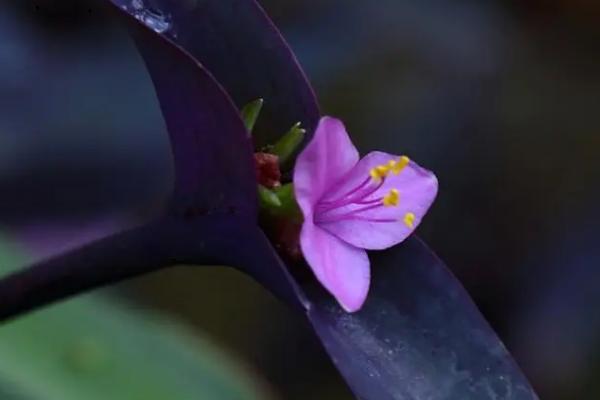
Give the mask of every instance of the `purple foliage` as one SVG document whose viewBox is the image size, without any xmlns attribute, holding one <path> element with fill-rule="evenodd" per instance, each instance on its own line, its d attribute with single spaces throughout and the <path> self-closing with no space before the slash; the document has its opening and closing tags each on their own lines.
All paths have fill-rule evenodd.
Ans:
<svg viewBox="0 0 600 400">
<path fill-rule="evenodd" d="M 456 279 L 426 246 L 413 236 L 402 244 L 373 256 L 374 281 L 364 309 L 354 314 L 345 313 L 328 293 L 313 282 L 297 284 L 257 225 L 256 180 L 252 162 L 253 148 L 237 111 L 242 104 L 260 96 L 265 99 L 266 109 L 257 128 L 260 145 L 270 142 L 297 121 L 313 129 L 320 115 L 311 89 L 288 46 L 255 0 L 111 0 L 125 15 L 153 79 L 170 134 L 177 176 L 170 216 L 131 231 L 113 236 L 33 267 L 0 281 L 0 316 L 6 318 L 73 294 L 180 262 L 198 264 L 215 263 L 232 265 L 248 273 L 284 300 L 304 310 L 331 357 L 359 399 L 376 400 L 436 400 L 495 399 L 528 400 L 537 398 L 527 381 Z"/>
</svg>

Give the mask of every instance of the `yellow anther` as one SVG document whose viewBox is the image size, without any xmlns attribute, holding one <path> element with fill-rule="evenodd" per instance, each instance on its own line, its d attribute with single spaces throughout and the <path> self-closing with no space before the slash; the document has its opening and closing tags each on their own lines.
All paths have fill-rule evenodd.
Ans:
<svg viewBox="0 0 600 400">
<path fill-rule="evenodd" d="M 371 177 L 374 181 L 379 182 L 389 174 L 390 169 L 388 166 L 384 165 L 380 165 L 375 167 L 370 170 L 370 175 Z"/>
<path fill-rule="evenodd" d="M 403 222 L 404 222 L 406 226 L 412 229 L 414 226 L 415 219 L 416 217 L 414 213 L 413 213 L 410 212 L 405 214 Z"/>
<path fill-rule="evenodd" d="M 385 196 L 384 197 L 382 201 L 385 207 L 397 206 L 399 203 L 400 192 L 396 189 L 391 189 L 389 193 Z"/>
<path fill-rule="evenodd" d="M 395 161 L 393 166 L 391 167 L 391 171 L 396 175 L 397 175 L 410 163 L 410 159 L 406 156 L 401 156 L 398 161 Z"/>
<path fill-rule="evenodd" d="M 380 182 L 382 178 L 380 174 L 379 173 L 376 168 L 372 168 L 370 171 L 370 175 L 373 181 L 378 182 Z"/>
<path fill-rule="evenodd" d="M 389 167 L 385 165 L 381 165 L 377 167 L 376 166 L 377 171 L 384 177 L 389 173 Z"/>
</svg>

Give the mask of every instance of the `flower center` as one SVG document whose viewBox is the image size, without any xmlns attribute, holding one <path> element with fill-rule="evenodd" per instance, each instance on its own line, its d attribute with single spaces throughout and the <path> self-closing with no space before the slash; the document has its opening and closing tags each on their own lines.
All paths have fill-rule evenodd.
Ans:
<svg viewBox="0 0 600 400">
<path fill-rule="evenodd" d="M 374 222 L 398 222 L 398 219 L 386 218 L 378 218 L 375 216 L 365 216 L 363 212 L 385 207 L 395 207 L 399 205 L 400 201 L 400 191 L 396 188 L 390 189 L 388 193 L 381 197 L 368 199 L 381 188 L 390 174 L 398 175 L 410 164 L 410 159 L 402 155 L 399 159 L 390 161 L 372 168 L 369 172 L 369 176 L 357 186 L 346 192 L 340 197 L 333 200 L 324 201 L 318 204 L 316 209 L 315 222 L 321 222 L 321 223 L 352 219 L 364 220 Z M 410 228 L 414 227 L 415 215 L 410 212 L 404 215 L 403 223 Z M 340 213 L 334 211 L 344 207 L 348 207 L 347 211 Z"/>
</svg>

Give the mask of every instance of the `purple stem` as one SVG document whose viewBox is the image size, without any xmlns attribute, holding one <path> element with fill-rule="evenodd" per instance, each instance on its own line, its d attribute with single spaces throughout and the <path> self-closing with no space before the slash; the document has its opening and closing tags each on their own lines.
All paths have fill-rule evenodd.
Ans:
<svg viewBox="0 0 600 400">
<path fill-rule="evenodd" d="M 199 217 L 188 221 L 175 218 L 166 218 L 99 240 L 67 253 L 38 263 L 30 267 L 12 274 L 0 280 L 0 323 L 32 310 L 77 294 L 135 277 L 174 265 L 227 265 L 244 270 L 280 297 L 302 308 L 306 307 L 299 303 L 303 299 L 292 295 L 298 288 L 289 288 L 289 282 L 284 269 L 268 264 L 273 258 L 272 250 L 256 226 L 243 218 L 219 215 Z"/>
<path fill-rule="evenodd" d="M 63 255 L 40 262 L 24 270 L 11 274 L 0 281 L 0 320 L 4 321 L 20 314 L 74 294 L 105 285 L 158 269 L 168 263 L 168 254 L 160 240 L 164 238 L 154 224 L 113 235 Z"/>
</svg>

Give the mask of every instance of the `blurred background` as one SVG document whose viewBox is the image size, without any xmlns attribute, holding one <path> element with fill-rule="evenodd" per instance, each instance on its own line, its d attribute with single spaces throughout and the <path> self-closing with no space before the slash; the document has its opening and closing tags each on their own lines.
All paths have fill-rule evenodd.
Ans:
<svg viewBox="0 0 600 400">
<path fill-rule="evenodd" d="M 320 96 L 323 112 L 343 118 L 362 151 L 377 149 L 407 154 L 438 174 L 441 194 L 419 232 L 458 276 L 544 400 L 600 398 L 600 207 L 600 3 L 592 0 L 467 1 L 429 0 L 322 0 L 318 2 L 262 0 L 290 42 Z M 159 210 L 169 192 L 172 173 L 167 136 L 148 75 L 127 34 L 92 0 L 3 0 L 0 11 L 0 273 L 144 220 Z M 348 399 L 352 398 L 305 323 L 250 280 L 231 270 L 212 268 L 179 268 L 138 279 L 43 311 L 0 329 L 0 399 L 20 399 Z"/>
</svg>

